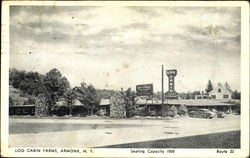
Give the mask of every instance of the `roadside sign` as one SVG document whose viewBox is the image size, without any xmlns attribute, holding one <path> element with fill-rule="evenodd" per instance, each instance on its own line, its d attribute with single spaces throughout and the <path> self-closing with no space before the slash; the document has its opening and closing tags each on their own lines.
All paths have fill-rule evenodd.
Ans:
<svg viewBox="0 0 250 158">
<path fill-rule="evenodd" d="M 175 88 L 175 76 L 177 75 L 177 71 L 176 69 L 172 69 L 170 70 L 166 70 L 166 76 L 167 74 L 169 81 L 168 79 L 168 84 L 169 88 L 167 92 L 165 94 L 165 98 L 168 99 L 178 99 L 178 93 L 176 93 Z"/>
<path fill-rule="evenodd" d="M 166 70 L 166 75 L 169 76 L 176 76 L 177 74 L 177 70 L 175 69 L 171 69 L 173 70 Z"/>
<path fill-rule="evenodd" d="M 144 84 L 142 85 L 136 85 L 136 90 L 137 96 L 149 96 L 153 95 L 153 84 Z"/>
</svg>

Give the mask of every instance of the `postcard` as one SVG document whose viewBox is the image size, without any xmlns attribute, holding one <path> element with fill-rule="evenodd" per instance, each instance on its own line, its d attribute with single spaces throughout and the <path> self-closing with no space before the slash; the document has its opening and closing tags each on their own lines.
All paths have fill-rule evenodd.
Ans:
<svg viewBox="0 0 250 158">
<path fill-rule="evenodd" d="M 51 1 L 2 1 L 1 56 L 1 156 L 6 157 L 185 157 L 249 157 L 249 6 L 248 2 L 204 1 L 197 1 L 191 2 L 181 1 Z"/>
</svg>

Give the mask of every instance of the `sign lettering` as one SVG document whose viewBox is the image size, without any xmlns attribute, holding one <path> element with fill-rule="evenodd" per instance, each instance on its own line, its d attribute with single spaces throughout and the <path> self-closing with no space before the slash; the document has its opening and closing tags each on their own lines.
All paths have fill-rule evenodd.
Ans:
<svg viewBox="0 0 250 158">
<path fill-rule="evenodd" d="M 149 96 L 153 95 L 153 84 L 144 84 L 142 85 L 136 85 L 136 90 L 137 96 Z"/>
<path fill-rule="evenodd" d="M 166 99 L 178 99 L 178 93 L 176 93 L 175 88 L 175 84 L 174 79 L 177 74 L 177 70 L 173 69 L 174 70 L 166 70 L 166 74 L 168 77 L 168 86 L 169 88 L 165 95 Z"/>
</svg>

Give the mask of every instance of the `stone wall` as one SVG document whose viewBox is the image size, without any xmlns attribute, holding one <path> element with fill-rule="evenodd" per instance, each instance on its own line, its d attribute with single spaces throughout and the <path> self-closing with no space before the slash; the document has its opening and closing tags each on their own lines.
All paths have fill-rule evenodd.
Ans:
<svg viewBox="0 0 250 158">
<path fill-rule="evenodd" d="M 38 116 L 47 116 L 47 115 L 46 100 L 44 96 L 43 95 L 39 95 L 36 99 L 35 106 L 35 115 Z"/>
<path fill-rule="evenodd" d="M 121 118 L 125 118 L 126 116 L 126 108 L 124 96 L 122 93 L 123 92 L 119 92 L 115 93 L 112 97 L 111 95 L 110 102 L 110 117 Z"/>
</svg>

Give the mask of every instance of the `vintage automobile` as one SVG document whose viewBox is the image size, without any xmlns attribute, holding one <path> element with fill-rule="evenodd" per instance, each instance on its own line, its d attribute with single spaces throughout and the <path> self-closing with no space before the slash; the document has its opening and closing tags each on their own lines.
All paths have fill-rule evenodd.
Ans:
<svg viewBox="0 0 250 158">
<path fill-rule="evenodd" d="M 211 111 L 217 114 L 217 118 L 224 118 L 225 117 L 225 113 L 221 111 L 217 111 L 216 109 L 211 109 Z"/>
<path fill-rule="evenodd" d="M 211 119 L 217 117 L 217 113 L 214 112 L 208 109 L 199 109 L 189 112 L 189 116 L 191 117 L 198 118 L 207 118 Z"/>
</svg>

